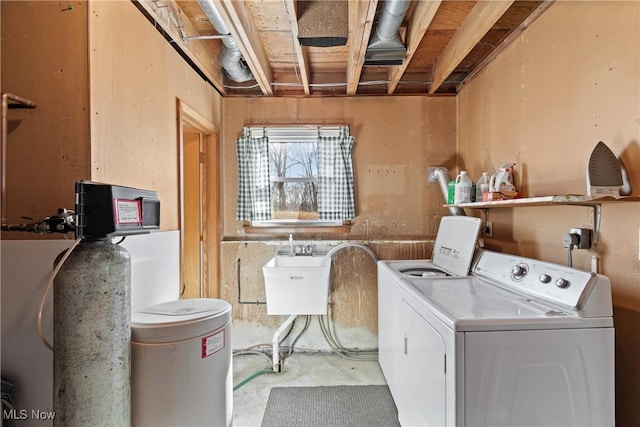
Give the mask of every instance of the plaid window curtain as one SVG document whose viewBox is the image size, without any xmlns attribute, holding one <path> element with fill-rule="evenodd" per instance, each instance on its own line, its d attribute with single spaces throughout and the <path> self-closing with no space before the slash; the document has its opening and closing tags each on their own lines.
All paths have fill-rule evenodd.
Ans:
<svg viewBox="0 0 640 427">
<path fill-rule="evenodd" d="M 243 128 L 243 134 L 236 142 L 239 178 L 239 187 L 237 203 L 237 219 L 241 221 L 263 221 L 271 219 L 270 193 L 268 137 L 251 138 L 249 128 Z"/>
<path fill-rule="evenodd" d="M 338 137 L 318 137 L 318 219 L 323 220 L 349 220 L 355 218 L 354 182 L 352 160 L 352 149 L 355 138 L 349 135 L 349 130 L 348 126 L 341 126 Z"/>
</svg>

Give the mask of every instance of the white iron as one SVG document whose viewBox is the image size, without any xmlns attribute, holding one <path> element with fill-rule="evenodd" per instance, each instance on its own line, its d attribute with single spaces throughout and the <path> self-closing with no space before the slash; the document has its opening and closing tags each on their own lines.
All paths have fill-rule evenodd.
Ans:
<svg viewBox="0 0 640 427">
<path fill-rule="evenodd" d="M 595 147 L 590 156 L 586 172 L 587 188 L 587 194 L 593 198 L 611 196 L 616 198 L 620 196 L 620 191 L 623 181 L 620 164 L 615 154 L 601 140 Z"/>
</svg>

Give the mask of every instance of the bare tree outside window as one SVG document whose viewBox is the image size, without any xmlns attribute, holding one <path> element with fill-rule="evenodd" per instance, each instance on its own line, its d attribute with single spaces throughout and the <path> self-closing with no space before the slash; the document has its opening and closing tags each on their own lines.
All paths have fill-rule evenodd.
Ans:
<svg viewBox="0 0 640 427">
<path fill-rule="evenodd" d="M 318 175 L 317 142 L 269 142 L 269 157 L 271 188 L 271 206 L 273 219 L 291 219 L 314 220 L 318 218 L 317 211 L 318 205 L 317 201 Z"/>
</svg>

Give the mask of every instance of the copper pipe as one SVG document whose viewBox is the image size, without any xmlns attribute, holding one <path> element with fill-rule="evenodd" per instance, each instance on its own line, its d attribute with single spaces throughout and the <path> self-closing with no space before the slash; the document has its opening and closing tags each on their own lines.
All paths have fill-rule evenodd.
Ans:
<svg viewBox="0 0 640 427">
<path fill-rule="evenodd" d="M 6 151 L 7 129 L 7 110 L 10 108 L 36 108 L 36 104 L 29 100 L 10 93 L 2 93 L 1 128 L 1 138 L 0 143 L 1 147 L 0 152 L 0 165 L 1 169 L 0 174 L 1 202 L 0 200 L 2 216 L 0 217 L 3 223 L 6 219 Z M 9 104 L 10 100 L 15 102 L 17 104 Z"/>
</svg>

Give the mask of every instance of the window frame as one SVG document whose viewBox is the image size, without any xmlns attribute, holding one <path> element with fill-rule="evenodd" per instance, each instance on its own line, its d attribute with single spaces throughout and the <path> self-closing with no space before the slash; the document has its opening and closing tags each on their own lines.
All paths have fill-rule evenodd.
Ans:
<svg viewBox="0 0 640 427">
<path fill-rule="evenodd" d="M 339 136 L 342 125 L 292 125 L 290 126 L 249 126 L 250 137 L 254 138 L 267 137 L 269 143 L 302 143 L 317 142 L 318 136 Z M 254 230 L 259 233 L 270 230 L 277 232 L 289 232 L 293 230 L 298 231 L 306 229 L 310 231 L 317 231 L 344 232 L 350 230 L 351 220 L 344 220 L 273 219 L 269 220 L 259 220 L 245 221 L 245 231 Z M 269 176 L 269 182 L 318 182 L 320 177 L 274 177 Z"/>
</svg>

